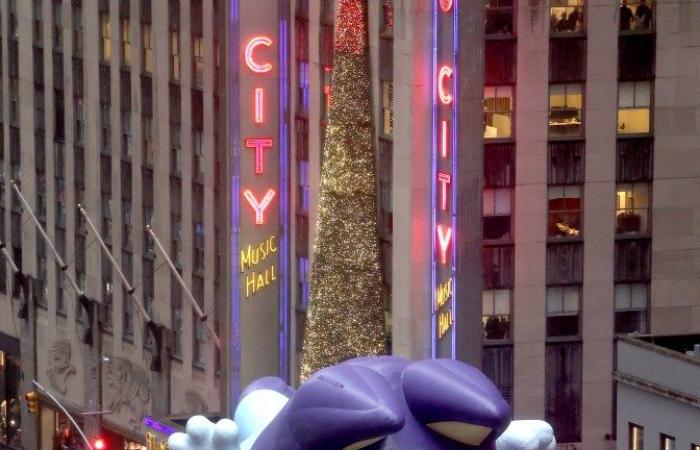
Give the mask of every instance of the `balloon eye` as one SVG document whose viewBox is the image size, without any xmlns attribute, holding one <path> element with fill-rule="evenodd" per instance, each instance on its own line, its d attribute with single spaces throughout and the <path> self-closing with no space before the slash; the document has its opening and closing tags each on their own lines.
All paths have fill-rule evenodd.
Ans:
<svg viewBox="0 0 700 450">
<path fill-rule="evenodd" d="M 343 450 L 359 450 L 363 448 L 365 448 L 383 439 L 383 437 L 379 437 L 358 442 L 344 448 Z"/>
<path fill-rule="evenodd" d="M 477 446 L 481 444 L 491 432 L 491 428 L 486 427 L 479 425 L 461 422 L 437 422 L 428 424 L 429 428 L 442 435 L 463 444 Z"/>
</svg>

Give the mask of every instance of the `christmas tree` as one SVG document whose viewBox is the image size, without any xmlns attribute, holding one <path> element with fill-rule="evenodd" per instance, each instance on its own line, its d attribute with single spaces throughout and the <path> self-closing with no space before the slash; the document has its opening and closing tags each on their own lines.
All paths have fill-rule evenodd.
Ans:
<svg viewBox="0 0 700 450">
<path fill-rule="evenodd" d="M 302 356 L 301 375 L 302 381 L 317 370 L 357 356 L 382 354 L 386 352 L 384 307 L 377 227 L 375 172 L 375 157 L 367 37 L 367 0 L 337 0 L 336 29 L 332 90 L 321 174 L 319 212 L 313 251 L 314 256 L 311 277 L 311 289 Z"/>
</svg>

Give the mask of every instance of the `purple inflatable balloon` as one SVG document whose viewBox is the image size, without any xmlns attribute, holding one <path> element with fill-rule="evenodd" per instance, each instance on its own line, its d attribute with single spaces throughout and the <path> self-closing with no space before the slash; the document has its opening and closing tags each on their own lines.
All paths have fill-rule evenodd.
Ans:
<svg viewBox="0 0 700 450">
<path fill-rule="evenodd" d="M 292 395 L 280 379 L 260 379 L 244 391 L 251 392 L 257 389 L 272 389 L 289 397 L 290 401 L 255 441 L 252 450 L 340 450 L 344 449 L 391 450 L 430 450 L 489 449 L 511 421 L 511 409 L 492 382 L 476 369 L 458 361 L 441 359 L 412 362 L 399 357 L 386 356 L 354 359 L 317 372 Z"/>
</svg>

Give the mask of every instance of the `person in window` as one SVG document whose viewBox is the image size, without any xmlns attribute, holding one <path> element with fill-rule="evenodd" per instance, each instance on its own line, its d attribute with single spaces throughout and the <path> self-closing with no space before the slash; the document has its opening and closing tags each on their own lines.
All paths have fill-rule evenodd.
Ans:
<svg viewBox="0 0 700 450">
<path fill-rule="evenodd" d="M 620 7 L 620 31 L 626 31 L 630 30 L 632 17 L 633 15 L 632 10 L 628 6 L 628 0 L 622 0 L 622 3 Z"/>
<path fill-rule="evenodd" d="M 557 26 L 557 31 L 566 31 L 568 27 L 568 21 L 567 12 L 563 10 L 558 21 Z"/>
<path fill-rule="evenodd" d="M 573 11 L 569 15 L 567 21 L 567 25 L 566 29 L 569 31 L 576 31 L 582 29 L 582 26 L 578 25 L 580 21 L 582 25 L 582 15 L 580 9 L 576 6 Z"/>
<path fill-rule="evenodd" d="M 646 0 L 639 0 L 640 2 L 636 9 L 635 14 L 636 18 L 637 28 L 642 29 L 649 29 L 650 27 L 652 16 L 652 9 L 646 4 Z"/>
</svg>

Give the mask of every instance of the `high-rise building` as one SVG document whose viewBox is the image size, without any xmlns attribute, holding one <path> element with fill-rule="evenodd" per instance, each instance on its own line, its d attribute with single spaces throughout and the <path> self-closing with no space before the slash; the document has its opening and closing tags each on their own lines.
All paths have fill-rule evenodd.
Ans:
<svg viewBox="0 0 700 450">
<path fill-rule="evenodd" d="M 144 416 L 164 417 L 199 410 L 228 413 L 242 385 L 261 375 L 280 375 L 293 384 L 297 381 L 308 297 L 328 106 L 333 100 L 335 0 L 1 0 L 0 7 L 1 90 L 0 237 L 17 268 L 31 277 L 36 321 L 17 318 L 24 292 L 7 259 L 0 259 L 0 349 L 7 354 L 5 378 L 19 367 L 68 400 L 73 412 L 107 410 L 98 425 L 138 442 Z M 367 0 L 377 169 L 378 237 L 382 251 L 388 342 L 393 353 L 411 358 L 454 357 L 482 366 L 512 405 L 516 418 L 547 418 L 563 446 L 585 449 L 615 448 L 615 336 L 632 332 L 660 335 L 700 332 L 700 303 L 697 299 L 698 216 L 698 60 L 700 1 L 606 0 L 487 0 L 485 4 L 464 0 Z M 44 396 L 38 421 L 24 413 L 23 431 L 40 430 L 42 450 L 62 418 Z M 83 343 L 92 318 L 72 288 L 72 279 L 96 308 L 100 326 L 92 346 Z M 160 372 L 151 363 L 158 349 L 146 330 L 141 309 L 164 331 Z M 15 181 L 53 243 L 43 240 L 10 182 Z M 116 270 L 77 205 L 82 204 L 120 269 Z M 116 378 L 131 386 L 126 397 L 111 394 Z M 172 260 L 198 307 L 170 268 L 158 243 Z M 54 247 L 67 267 L 55 261 Z M 85 425 L 99 427 L 90 415 Z M 159 242 L 144 227 L 150 224 Z"/>
<path fill-rule="evenodd" d="M 0 261 L 1 331 L 9 340 L 22 338 L 21 350 L 1 348 L 21 364 L 24 373 L 23 390 L 31 389 L 32 377 L 61 399 L 82 422 L 87 432 L 109 434 L 113 448 L 144 440 L 144 418 L 199 411 L 220 412 L 221 373 L 217 350 L 206 338 L 206 329 L 146 228 L 149 224 L 214 329 L 222 329 L 221 313 L 226 277 L 221 243 L 227 226 L 226 183 L 221 181 L 225 164 L 226 135 L 225 55 L 228 2 L 217 0 L 2 0 L 1 5 L 2 76 L 0 237 L 19 268 L 31 278 L 31 296 L 37 308 L 30 318 L 36 325 L 33 336 L 24 333 L 28 321 L 17 317 L 22 291 L 5 258 Z M 22 430 L 26 448 L 52 449 L 54 435 L 68 420 L 43 393 L 38 416 L 23 414 Z M 44 241 L 13 188 L 16 184 L 52 242 Z M 163 348 L 159 348 L 140 310 L 153 320 L 156 332 L 163 330 Z M 102 238 L 111 256 L 104 251 L 78 203 Z M 91 344 L 83 337 L 94 326 Z M 0 441 L 14 446 L 6 432 Z M 56 261 L 52 245 L 65 264 Z M 84 308 L 80 292 L 88 299 Z"/>
</svg>

